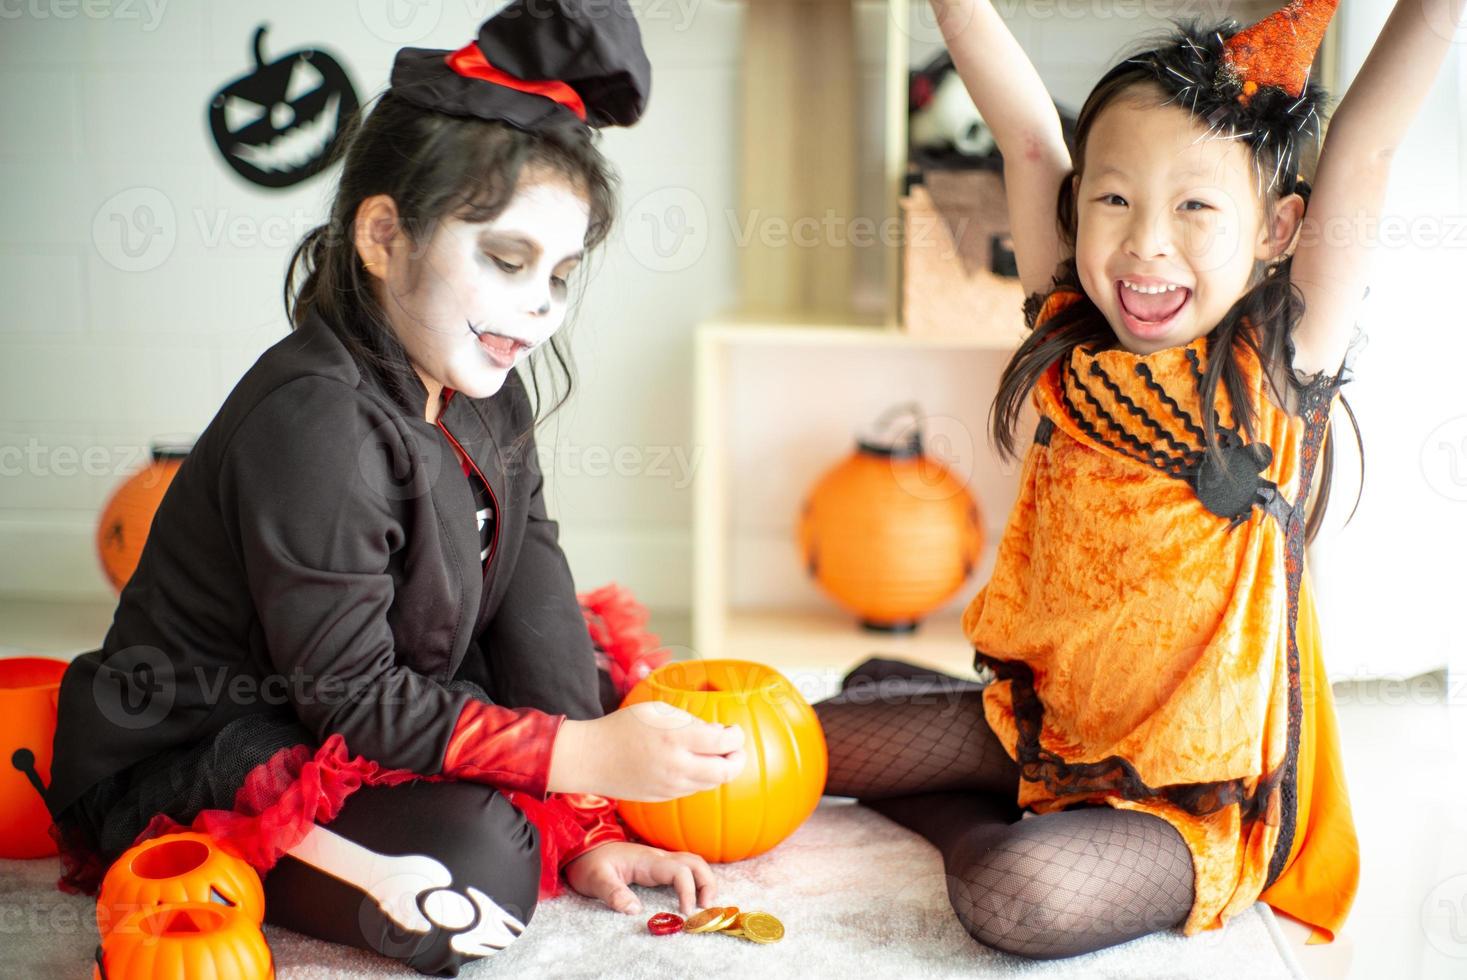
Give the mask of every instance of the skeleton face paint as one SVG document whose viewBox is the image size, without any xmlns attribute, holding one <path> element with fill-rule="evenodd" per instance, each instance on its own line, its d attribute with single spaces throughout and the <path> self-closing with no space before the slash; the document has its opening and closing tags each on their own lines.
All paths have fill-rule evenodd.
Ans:
<svg viewBox="0 0 1467 980">
<path fill-rule="evenodd" d="M 406 246 L 394 249 L 384 284 L 384 309 L 429 392 L 429 418 L 435 418 L 439 390 L 445 385 L 475 398 L 490 397 L 501 388 L 509 372 L 532 351 L 547 343 L 565 320 L 568 298 L 568 279 L 580 263 L 589 221 L 589 205 L 584 195 L 559 177 L 541 172 L 526 172 L 508 206 L 491 222 L 467 222 L 455 218 L 442 221 L 423 247 L 417 283 L 407 283 Z"/>
</svg>

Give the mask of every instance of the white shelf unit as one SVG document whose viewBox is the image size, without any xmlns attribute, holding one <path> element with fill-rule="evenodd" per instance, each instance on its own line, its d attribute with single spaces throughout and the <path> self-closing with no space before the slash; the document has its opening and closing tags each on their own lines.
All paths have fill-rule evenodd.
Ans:
<svg viewBox="0 0 1467 980">
<path fill-rule="evenodd" d="M 695 353 L 696 444 L 702 454 L 694 471 L 694 578 L 692 618 L 694 655 L 756 660 L 791 674 L 844 670 L 870 655 L 891 655 L 962 675 L 970 674 L 972 657 L 960 628 L 961 612 L 991 572 L 997 542 L 1018 489 L 1019 460 L 1001 465 L 987 434 L 987 416 L 1002 369 L 1014 349 L 985 338 L 918 338 L 892 328 L 792 320 L 718 319 L 698 327 Z M 928 451 L 960 474 L 978 501 L 985 529 L 984 551 L 973 573 L 953 597 L 909 635 L 867 631 L 806 577 L 795 536 L 800 505 L 819 475 L 854 450 L 856 436 L 892 405 L 916 400 L 923 410 Z M 1027 404 L 1015 439 L 1022 449 L 1035 421 Z"/>
</svg>

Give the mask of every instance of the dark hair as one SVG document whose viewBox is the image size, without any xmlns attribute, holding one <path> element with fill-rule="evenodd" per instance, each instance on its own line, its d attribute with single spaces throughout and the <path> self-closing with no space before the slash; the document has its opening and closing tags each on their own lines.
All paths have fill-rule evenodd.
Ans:
<svg viewBox="0 0 1467 980">
<path fill-rule="evenodd" d="M 414 245 L 409 254 L 410 279 L 415 284 L 420 273 L 420 250 L 441 220 L 452 216 L 468 221 L 491 221 L 510 203 L 525 167 L 541 168 L 564 176 L 587 195 L 590 214 L 585 244 L 588 253 L 607 238 L 616 212 L 616 177 L 595 144 L 596 132 L 574 120 L 528 132 L 500 122 L 444 114 L 416 107 L 386 90 L 368 114 L 366 105 L 346 122 L 332 159 L 345 158 L 327 221 L 306 234 L 288 263 L 283 302 L 293 330 L 312 312 L 318 313 L 364 369 L 375 373 L 399 401 L 409 408 L 404 383 L 414 369 L 385 314 L 354 244 L 354 221 L 361 201 L 381 193 L 393 198 L 402 227 Z M 574 382 L 569 350 L 558 332 L 549 345 L 565 385 L 547 417 L 567 402 Z M 542 419 L 539 374 L 531 369 L 535 418 L 511 448 L 517 453 Z M 298 270 L 305 276 L 297 288 Z"/>
<path fill-rule="evenodd" d="M 1188 109 L 1191 89 L 1174 81 L 1212 71 L 1221 53 L 1222 42 L 1240 29 L 1235 20 L 1203 32 L 1192 22 L 1172 21 L 1176 30 L 1159 39 L 1144 40 L 1137 51 L 1106 73 L 1088 96 L 1075 122 L 1073 168 L 1061 183 L 1057 203 L 1057 229 L 1067 253 L 1054 272 L 1049 287 L 1026 298 L 1023 309 L 1030 331 L 1003 371 L 990 413 L 990 427 L 995 446 L 1011 461 L 1018 457 L 1014 435 L 1029 392 L 1054 362 L 1068 359 L 1078 345 L 1102 351 L 1118 344 L 1113 328 L 1083 289 L 1076 265 L 1078 211 L 1074 186 L 1083 170 L 1087 138 L 1102 109 L 1120 99 L 1154 99 L 1157 105 L 1180 93 L 1190 95 L 1173 103 Z M 1270 267 L 1265 261 L 1256 262 L 1248 288 L 1207 335 L 1208 364 L 1199 388 L 1202 405 L 1215 405 L 1219 384 L 1225 388 L 1247 438 L 1253 439 L 1255 419 L 1239 360 L 1245 346 L 1255 352 L 1270 385 L 1277 365 L 1283 364 L 1288 383 L 1298 391 L 1320 377 L 1295 377 L 1292 334 L 1306 303 L 1290 277 L 1292 254 Z M 1301 138 L 1278 138 L 1288 119 L 1273 106 L 1272 127 L 1249 127 L 1272 136 L 1253 145 L 1253 165 L 1260 178 L 1265 216 L 1286 193 L 1297 193 L 1308 203 L 1311 187 L 1302 177 L 1295 180 L 1294 168 L 1300 167 Z M 1319 494 L 1306 526 L 1306 542 L 1314 540 L 1327 506 L 1334 465 L 1332 421 L 1326 428 Z M 1036 317 L 1048 295 L 1059 287 L 1074 290 L 1081 296 L 1047 321 L 1042 335 L 1034 331 Z M 1214 412 L 1203 411 L 1204 449 L 1221 464 L 1223 458 Z M 1309 101 L 1322 105 L 1326 93 L 1310 81 L 1305 92 Z M 1353 411 L 1341 395 L 1360 446 L 1363 485 L 1363 446 Z M 1214 104 L 1204 107 L 1212 120 L 1227 118 Z M 1311 487 L 1300 487 L 1300 500 L 1306 499 Z M 1279 392 L 1279 405 L 1288 405 Z"/>
</svg>

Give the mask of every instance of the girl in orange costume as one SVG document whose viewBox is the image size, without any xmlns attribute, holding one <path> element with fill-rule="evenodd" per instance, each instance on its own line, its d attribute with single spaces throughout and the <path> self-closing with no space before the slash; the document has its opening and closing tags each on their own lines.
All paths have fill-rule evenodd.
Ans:
<svg viewBox="0 0 1467 980">
<path fill-rule="evenodd" d="M 1347 916 L 1358 881 L 1358 852 L 1304 554 L 1328 499 L 1330 415 L 1346 376 L 1355 313 L 1366 290 L 1368 243 L 1332 227 L 1380 212 L 1391 157 L 1442 63 L 1464 0 L 1424 13 L 1416 3 L 1400 3 L 1332 121 L 1311 188 L 1300 172 L 1305 137 L 1316 137 L 1327 94 L 1307 80 L 1309 66 L 1335 4 L 1297 0 L 1250 29 L 1188 25 L 1113 67 L 1094 88 L 1078 118 L 1074 164 L 1043 86 L 992 8 L 974 0 L 933 0 L 956 66 L 1009 162 L 1005 177 L 1029 334 L 1005 370 L 995 404 L 994 440 L 1012 458 L 1018 414 L 1027 398 L 1039 414 L 992 576 L 962 617 L 986 685 L 919 669 L 902 661 L 871 660 L 846 675 L 841 694 L 817 705 L 832 753 L 828 793 L 854 796 L 927 837 L 943 852 L 952 906 L 969 933 L 988 946 L 1037 959 L 1070 956 L 1178 925 L 1186 935 L 1217 928 L 1259 899 L 1313 927 L 1311 942 L 1330 941 Z"/>
</svg>

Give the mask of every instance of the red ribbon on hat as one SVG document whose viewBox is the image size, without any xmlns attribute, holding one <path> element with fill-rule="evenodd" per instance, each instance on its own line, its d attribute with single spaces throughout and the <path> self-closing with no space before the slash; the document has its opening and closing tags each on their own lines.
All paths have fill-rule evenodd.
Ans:
<svg viewBox="0 0 1467 980">
<path fill-rule="evenodd" d="M 524 80 L 509 74 L 489 64 L 475 41 L 470 43 L 446 56 L 445 61 L 451 69 L 462 76 L 479 79 L 520 91 L 547 97 L 571 110 L 584 122 L 588 119 L 584 102 L 571 86 L 564 82 L 556 80 Z"/>
</svg>

